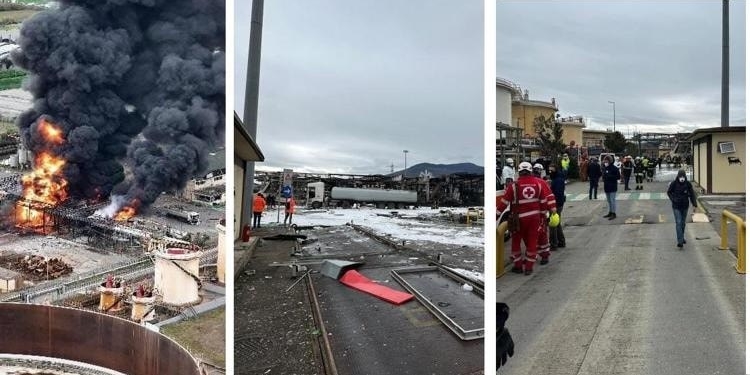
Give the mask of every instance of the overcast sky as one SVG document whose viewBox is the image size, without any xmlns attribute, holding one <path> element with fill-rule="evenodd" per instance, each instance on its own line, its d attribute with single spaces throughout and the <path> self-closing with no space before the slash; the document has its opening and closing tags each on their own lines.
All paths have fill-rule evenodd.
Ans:
<svg viewBox="0 0 750 375">
<path fill-rule="evenodd" d="M 448 0 L 373 0 L 361 1 L 339 0 L 275 0 L 265 1 L 257 142 L 267 159 L 256 168 L 291 168 L 296 171 L 369 174 L 390 173 L 391 162 L 397 171 L 404 168 L 404 149 L 409 150 L 407 158 L 408 165 L 424 162 L 445 163 L 470 162 L 483 165 L 483 2 L 479 0 L 464 1 Z M 251 1 L 236 1 L 235 70 L 236 83 L 235 110 L 243 117 L 245 84 L 251 8 Z"/>
<path fill-rule="evenodd" d="M 720 127 L 721 99 L 722 1 L 631 1 L 627 2 L 503 1 L 497 2 L 497 75 L 510 80 L 529 90 L 529 99 L 548 100 L 555 96 L 562 116 L 581 115 L 590 120 L 588 128 L 603 129 L 612 126 L 612 101 L 616 102 L 616 128 L 627 135 L 637 129 L 642 132 L 681 131 L 688 132 L 700 127 Z M 743 126 L 745 121 L 745 1 L 730 1 L 730 93 L 729 114 L 730 126 Z"/>
</svg>

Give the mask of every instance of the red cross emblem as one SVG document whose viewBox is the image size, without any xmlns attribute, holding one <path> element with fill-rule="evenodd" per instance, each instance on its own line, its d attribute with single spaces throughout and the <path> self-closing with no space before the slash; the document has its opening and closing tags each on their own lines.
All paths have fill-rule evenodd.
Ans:
<svg viewBox="0 0 750 375">
<path fill-rule="evenodd" d="M 529 199 L 533 198 L 535 195 L 535 190 L 531 187 L 524 187 L 522 194 L 524 198 Z"/>
</svg>

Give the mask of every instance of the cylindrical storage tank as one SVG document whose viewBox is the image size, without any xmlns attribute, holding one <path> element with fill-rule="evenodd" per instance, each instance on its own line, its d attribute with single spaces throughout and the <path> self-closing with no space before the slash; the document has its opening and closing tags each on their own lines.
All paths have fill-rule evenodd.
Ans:
<svg viewBox="0 0 750 375">
<path fill-rule="evenodd" d="M 164 303 L 177 306 L 194 304 L 200 301 L 200 297 L 198 293 L 199 271 L 201 252 L 191 251 L 183 249 L 167 249 L 167 252 L 155 252 L 155 269 L 154 288 L 160 292 Z"/>
<path fill-rule="evenodd" d="M 217 266 L 217 278 L 220 283 L 225 283 L 225 271 L 226 263 L 225 256 L 226 252 L 225 248 L 226 240 L 226 229 L 222 224 L 217 224 L 216 228 L 218 233 L 218 243 Z"/>
<path fill-rule="evenodd" d="M 416 203 L 417 199 L 417 192 L 405 190 L 393 190 L 371 189 L 348 188 L 334 187 L 331 191 L 331 198 L 339 200 L 348 200 L 362 202 L 386 202 L 409 203 Z"/>
<path fill-rule="evenodd" d="M 0 331 L 2 335 L 0 342 L 0 354 L 9 355 L 22 355 L 64 359 L 99 366 L 126 374 L 153 375 L 200 375 L 201 371 L 197 362 L 185 349 L 167 337 L 131 321 L 100 313 L 77 309 L 53 306 L 13 303 L 0 303 Z"/>
<path fill-rule="evenodd" d="M 132 300 L 131 319 L 136 322 L 146 321 L 150 321 L 154 319 L 155 315 L 154 304 L 155 300 L 155 296 L 147 297 L 137 297 L 135 293 L 132 294 Z"/>
<path fill-rule="evenodd" d="M 123 307 L 123 303 L 124 287 L 114 288 L 116 287 L 108 288 L 103 284 L 99 287 L 100 297 L 99 310 L 105 312 L 112 313 L 121 311 Z"/>
<path fill-rule="evenodd" d="M 27 150 L 23 148 L 19 148 L 17 154 L 18 158 L 18 162 L 21 164 L 25 164 L 28 163 L 28 152 Z"/>
<path fill-rule="evenodd" d="M 12 168 L 19 168 L 19 157 L 17 153 L 12 155 L 11 154 L 9 161 L 9 166 Z"/>
</svg>

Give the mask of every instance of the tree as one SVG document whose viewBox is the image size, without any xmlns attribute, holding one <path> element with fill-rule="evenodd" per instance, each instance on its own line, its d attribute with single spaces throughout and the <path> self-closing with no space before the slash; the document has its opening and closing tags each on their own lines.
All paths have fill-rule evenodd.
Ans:
<svg viewBox="0 0 750 375">
<path fill-rule="evenodd" d="M 615 153 L 621 153 L 625 150 L 627 143 L 623 134 L 616 130 L 615 132 L 607 134 L 604 141 L 604 144 L 608 151 Z"/>
<path fill-rule="evenodd" d="M 561 123 L 556 121 L 553 115 L 546 119 L 542 114 L 534 119 L 534 127 L 540 143 L 542 155 L 551 158 L 556 164 L 558 155 L 562 153 L 565 150 L 566 146 L 562 140 L 562 135 L 563 131 Z"/>
</svg>

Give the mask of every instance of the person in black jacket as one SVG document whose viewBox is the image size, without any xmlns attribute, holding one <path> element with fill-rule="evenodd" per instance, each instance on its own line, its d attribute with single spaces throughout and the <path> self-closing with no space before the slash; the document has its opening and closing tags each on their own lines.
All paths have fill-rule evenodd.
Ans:
<svg viewBox="0 0 750 375">
<path fill-rule="evenodd" d="M 609 213 L 603 217 L 612 220 L 616 218 L 616 203 L 617 185 L 620 178 L 619 170 L 612 162 L 611 156 L 606 156 L 603 163 L 602 172 L 604 188 L 609 207 Z"/>
<path fill-rule="evenodd" d="M 686 172 L 682 169 L 680 169 L 675 180 L 670 183 L 667 193 L 672 205 L 676 225 L 677 245 L 681 249 L 685 243 L 684 233 L 688 210 L 690 203 L 694 208 L 694 212 L 697 207 L 695 195 L 691 183 L 686 180 Z"/>
<path fill-rule="evenodd" d="M 555 197 L 557 213 L 561 215 L 566 198 L 565 193 L 565 180 L 561 173 L 557 169 L 556 165 L 550 165 L 549 169 L 551 182 L 551 189 Z M 565 239 L 562 228 L 563 227 L 562 222 L 555 227 L 549 229 L 550 235 L 549 243 L 552 251 L 555 251 L 559 248 L 565 248 Z"/>
<path fill-rule="evenodd" d="M 497 370 L 501 366 L 505 365 L 509 357 L 514 356 L 514 343 L 510 334 L 505 324 L 509 316 L 509 308 L 507 304 L 502 302 L 496 302 L 496 368 Z"/>
<path fill-rule="evenodd" d="M 598 162 L 598 158 L 591 158 L 590 163 L 588 169 L 588 174 L 590 186 L 589 189 L 589 200 L 593 199 L 592 198 L 592 192 L 594 201 L 597 199 L 597 195 L 599 179 L 602 175 L 601 168 Z"/>
</svg>

